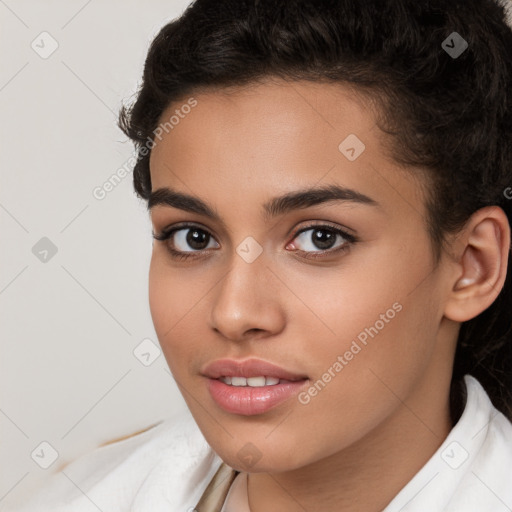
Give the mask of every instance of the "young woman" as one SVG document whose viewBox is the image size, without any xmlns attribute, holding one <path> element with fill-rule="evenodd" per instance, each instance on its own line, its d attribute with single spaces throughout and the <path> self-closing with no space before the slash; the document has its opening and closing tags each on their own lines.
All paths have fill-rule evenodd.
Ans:
<svg viewBox="0 0 512 512">
<path fill-rule="evenodd" d="M 135 103 L 121 112 L 120 126 L 138 147 L 139 159 L 134 170 L 135 191 L 148 205 L 155 238 L 149 278 L 151 314 L 166 360 L 190 410 L 190 415 L 100 448 L 72 463 L 33 502 L 34 510 L 230 512 L 360 511 L 503 512 L 512 510 L 512 284 L 509 270 L 512 199 L 512 37 L 503 6 L 492 0 L 398 0 L 353 2 L 348 0 L 196 0 L 180 18 L 163 27 L 148 52 L 142 85 Z"/>
</svg>

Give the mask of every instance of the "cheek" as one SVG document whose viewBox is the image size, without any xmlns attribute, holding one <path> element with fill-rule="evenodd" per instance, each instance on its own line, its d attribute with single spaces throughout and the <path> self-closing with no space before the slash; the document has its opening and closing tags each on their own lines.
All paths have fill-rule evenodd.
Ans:
<svg viewBox="0 0 512 512">
<path fill-rule="evenodd" d="M 434 347 L 438 319 L 435 278 L 432 274 L 428 279 L 431 268 L 428 257 L 412 260 L 396 251 L 380 252 L 379 261 L 365 261 L 355 270 L 353 266 L 349 272 L 342 272 L 334 279 L 316 282 L 315 292 L 308 296 L 308 305 L 317 315 L 309 327 L 304 326 L 303 332 L 317 333 L 307 337 L 306 344 L 302 348 L 303 353 L 313 353 L 309 361 L 315 377 L 319 382 L 317 396 L 329 396 L 331 400 L 340 400 L 354 412 L 363 412 L 389 397 L 393 397 L 386 384 L 399 396 L 405 396 L 421 376 L 429 362 Z M 323 326 L 318 322 L 318 318 L 322 320 Z M 323 401 L 315 399 L 319 405 Z"/>
<path fill-rule="evenodd" d="M 186 321 L 198 313 L 205 291 L 192 276 L 168 265 L 163 257 L 154 252 L 151 261 L 149 273 L 149 303 L 153 324 L 161 346 L 167 361 L 172 372 L 185 368 L 197 349 L 192 340 L 201 339 L 199 334 L 195 335 L 193 331 L 195 322 Z"/>
<path fill-rule="evenodd" d="M 293 441 L 302 444 L 307 451 L 308 445 L 316 456 L 321 453 L 326 456 L 334 450 L 343 448 L 356 441 L 385 420 L 412 391 L 426 370 L 434 347 L 433 336 L 435 313 L 434 308 L 426 309 L 421 303 L 425 298 L 428 306 L 428 296 L 407 296 L 391 291 L 385 286 L 377 289 L 373 286 L 373 293 L 367 295 L 365 300 L 341 301 L 323 310 L 325 320 L 329 322 L 336 335 L 324 334 L 313 340 L 309 337 L 309 348 L 305 345 L 301 350 L 310 370 L 310 385 L 298 400 L 297 411 L 303 428 L 292 433 Z M 314 443 L 306 434 L 311 431 L 322 432 Z M 320 332 L 311 325 L 307 328 L 310 333 Z M 321 428 L 317 418 L 323 418 Z"/>
<path fill-rule="evenodd" d="M 148 289 L 150 309 L 154 326 L 161 343 L 164 341 L 163 334 L 171 328 L 173 324 L 173 318 L 176 312 L 176 294 L 172 292 L 172 281 L 156 255 L 154 249 L 150 265 L 149 276 L 149 289 Z"/>
</svg>

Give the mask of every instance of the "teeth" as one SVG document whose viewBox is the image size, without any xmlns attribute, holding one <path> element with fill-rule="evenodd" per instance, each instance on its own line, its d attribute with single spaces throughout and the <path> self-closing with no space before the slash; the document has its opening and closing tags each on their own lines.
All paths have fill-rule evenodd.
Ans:
<svg viewBox="0 0 512 512">
<path fill-rule="evenodd" d="M 252 377 L 248 378 L 235 376 L 231 377 L 221 377 L 220 380 L 226 384 L 238 387 L 260 387 L 268 385 L 275 385 L 279 383 L 280 379 L 272 377 L 268 377 L 262 376 Z"/>
<path fill-rule="evenodd" d="M 247 381 L 246 378 L 242 377 L 237 377 L 233 376 L 231 379 L 231 385 L 234 386 L 245 386 L 247 385 Z"/>
<path fill-rule="evenodd" d="M 255 377 L 247 378 L 247 385 L 253 387 L 258 387 L 265 386 L 266 384 L 266 380 L 264 376 L 260 376 L 262 377 Z"/>
</svg>

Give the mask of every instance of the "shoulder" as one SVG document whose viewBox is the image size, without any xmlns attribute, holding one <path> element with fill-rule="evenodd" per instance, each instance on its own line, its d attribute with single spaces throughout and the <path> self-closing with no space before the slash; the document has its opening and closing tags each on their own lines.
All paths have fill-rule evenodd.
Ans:
<svg viewBox="0 0 512 512">
<path fill-rule="evenodd" d="M 512 502 L 512 424 L 492 403 L 487 393 L 479 381 L 470 375 L 466 375 L 465 380 L 468 395 L 466 407 L 459 424 L 454 427 L 449 444 L 441 453 L 441 457 L 446 464 L 445 470 L 453 481 L 453 494 L 447 504 L 446 512 L 455 512 L 460 510 L 484 512 L 495 512 L 508 510 Z"/>
<path fill-rule="evenodd" d="M 387 506 L 384 512 L 422 512 L 426 510 L 433 512 L 509 512 L 512 501 L 512 423 L 494 407 L 487 393 L 478 380 L 467 374 L 464 379 L 467 394 L 465 407 L 461 417 L 438 449 L 421 469 Z"/>
<path fill-rule="evenodd" d="M 136 510 L 158 510 L 157 502 L 167 503 L 167 510 L 172 511 L 169 507 L 180 493 L 187 492 L 187 480 L 191 486 L 199 486 L 210 474 L 218 458 L 206 441 L 190 413 L 186 412 L 166 419 L 129 435 L 111 440 L 65 465 L 49 477 L 42 488 L 16 512 L 41 512 L 45 511 L 60 512 L 68 511 L 79 512 L 93 510 L 115 510 L 119 512 L 134 510 L 134 503 L 140 503 Z"/>
<path fill-rule="evenodd" d="M 497 453 L 501 453 L 505 457 L 512 457 L 512 422 L 501 412 L 493 405 L 487 393 L 478 380 L 467 374 L 465 381 L 468 392 L 468 398 L 471 402 L 466 408 L 467 423 L 472 425 L 473 439 L 480 439 L 481 443 L 482 453 L 484 455 L 490 450 Z M 477 418 L 481 423 L 476 422 Z"/>
<path fill-rule="evenodd" d="M 468 443 L 471 447 L 468 454 L 468 458 L 471 462 L 469 470 L 461 486 L 461 494 L 466 494 L 464 501 L 473 499 L 472 506 L 478 505 L 481 510 L 509 510 L 508 506 L 512 504 L 512 422 L 493 406 L 489 397 L 482 386 L 475 378 L 467 376 L 466 381 L 469 392 L 473 394 L 476 409 L 482 412 L 480 417 L 475 413 L 472 424 L 471 437 Z M 503 508 L 505 502 L 508 507 Z"/>
</svg>

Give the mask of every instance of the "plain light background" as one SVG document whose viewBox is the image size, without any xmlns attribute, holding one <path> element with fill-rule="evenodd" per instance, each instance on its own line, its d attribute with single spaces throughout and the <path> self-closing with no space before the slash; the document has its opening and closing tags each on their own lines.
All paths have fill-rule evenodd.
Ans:
<svg viewBox="0 0 512 512">
<path fill-rule="evenodd" d="M 150 42 L 163 25 L 180 14 L 190 1 L 186 0 L 65 0 L 0 0 L 0 109 L 1 113 L 0 192 L 1 260 L 0 265 L 1 346 L 0 371 L 0 507 L 24 499 L 62 465 L 106 441 L 148 426 L 187 408 L 161 354 L 148 367 L 143 364 L 153 360 L 155 349 L 142 345 L 142 363 L 132 352 L 145 338 L 158 345 L 148 307 L 147 280 L 152 241 L 151 227 L 144 203 L 134 195 L 131 173 L 100 201 L 93 196 L 94 187 L 100 186 L 132 157 L 133 145 L 115 125 L 121 101 L 130 99 L 141 79 L 144 60 Z M 53 452 L 44 445 L 31 456 L 44 440 L 58 452 L 58 459 L 46 470 L 40 466 Z M 55 255 L 40 241 L 45 236 L 58 249 Z M 57 50 L 46 56 L 57 42 Z"/>
<path fill-rule="evenodd" d="M 133 156 L 133 146 L 115 125 L 121 101 L 129 99 L 139 85 L 147 47 L 160 28 L 183 11 L 189 0 L 42 0 L 0 0 L 0 131 L 0 224 L 2 232 L 0 270 L 1 346 L 0 375 L 0 507 L 23 500 L 59 467 L 106 441 L 138 430 L 187 409 L 162 355 L 155 359 L 157 340 L 150 317 L 147 293 L 147 278 L 151 247 L 151 226 L 144 205 L 133 193 L 131 173 L 100 201 L 92 193 Z M 59 454 L 57 460 L 45 470 L 40 465 L 53 453 L 46 442 Z M 137 358 L 133 352 L 148 354 Z"/>
</svg>

